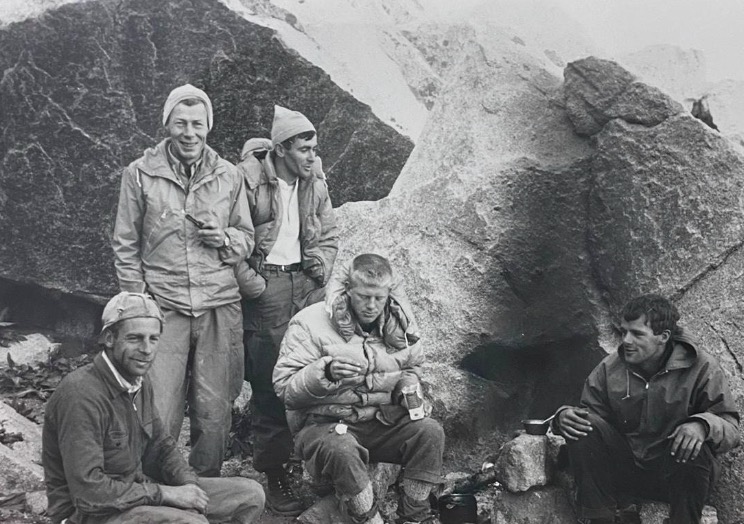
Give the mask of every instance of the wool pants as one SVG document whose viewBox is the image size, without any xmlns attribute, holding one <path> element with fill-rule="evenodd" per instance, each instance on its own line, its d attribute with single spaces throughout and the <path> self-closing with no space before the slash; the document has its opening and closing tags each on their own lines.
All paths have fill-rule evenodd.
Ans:
<svg viewBox="0 0 744 524">
<path fill-rule="evenodd" d="M 241 310 L 239 301 L 207 311 L 198 317 L 191 317 L 172 310 L 164 310 L 165 320 L 156 358 L 149 373 L 153 387 L 155 405 L 167 431 L 177 440 L 181 430 L 187 401 L 190 420 L 191 451 L 189 462 L 198 475 L 206 477 L 219 477 L 230 428 L 232 403 L 239 394 L 243 375 Z"/>
<path fill-rule="evenodd" d="M 394 425 L 388 426 L 375 419 L 370 421 L 347 425 L 347 432 L 341 435 L 334 430 L 338 422 L 309 423 L 295 436 L 297 455 L 304 461 L 308 472 L 320 483 L 332 483 L 340 498 L 348 498 L 361 492 L 369 483 L 368 466 L 369 462 L 388 462 L 402 465 L 404 478 L 426 482 L 435 485 L 441 483 L 442 460 L 445 438 L 443 429 L 438 422 L 430 418 L 413 421 L 407 415 Z M 406 510 L 411 516 L 421 513 L 428 513 L 428 501 L 424 500 L 418 506 L 414 504 Z"/>
<path fill-rule="evenodd" d="M 670 522 L 677 524 L 699 524 L 705 502 L 716 477 L 718 468 L 717 462 L 709 446 L 705 443 L 696 459 L 685 463 L 677 463 L 668 451 L 664 456 L 639 466 L 635 461 L 632 452 L 625 438 L 605 420 L 594 415 L 589 416 L 594 430 L 577 441 L 567 440 L 570 459 L 578 490 L 577 494 L 579 517 L 591 519 L 614 517 L 616 508 L 621 508 L 640 498 L 659 500 L 670 503 Z"/>
<path fill-rule="evenodd" d="M 86 516 L 78 521 L 82 524 L 174 524 L 193 524 L 224 523 L 251 524 L 258 519 L 264 508 L 265 496 L 261 485 L 250 479 L 235 477 L 231 478 L 199 478 L 199 486 L 208 494 L 209 500 L 206 516 L 194 511 L 165 506 L 139 506 L 112 516 Z"/>
<path fill-rule="evenodd" d="M 300 310 L 323 297 L 323 288 L 301 271 L 286 272 L 273 269 L 266 269 L 261 273 L 267 282 L 265 291 L 258 298 L 243 301 L 244 334 L 243 338 L 245 361 L 245 380 L 249 381 L 252 387 L 251 408 L 254 443 L 253 465 L 256 470 L 262 472 L 280 467 L 288 461 L 292 450 L 292 436 L 287 424 L 284 405 L 273 390 L 272 375 L 279 353 L 280 345 L 291 318 Z"/>
</svg>

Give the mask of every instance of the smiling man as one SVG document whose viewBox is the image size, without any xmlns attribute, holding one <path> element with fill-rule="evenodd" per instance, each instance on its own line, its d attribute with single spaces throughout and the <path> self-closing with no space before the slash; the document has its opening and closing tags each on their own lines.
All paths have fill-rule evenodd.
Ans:
<svg viewBox="0 0 744 524">
<path fill-rule="evenodd" d="M 163 328 L 163 315 L 150 295 L 122 292 L 110 300 L 102 314 L 101 351 L 92 363 L 73 372 L 63 379 L 45 407 L 42 460 L 49 503 L 48 513 L 53 521 L 71 524 L 180 523 L 233 522 L 244 524 L 253 523 L 263 510 L 264 496 L 261 486 L 253 480 L 238 478 L 199 478 L 182 457 L 173 439 L 165 430 L 154 406 L 152 384 L 147 374 L 156 358 Z"/>
<path fill-rule="evenodd" d="M 326 302 L 313 305 L 298 313 L 291 321 L 281 345 L 281 351 L 273 376 L 275 389 L 285 404 L 290 427 L 295 434 L 297 453 L 305 462 L 310 474 L 321 484 L 332 484 L 345 512 L 354 523 L 382 524 L 367 468 L 369 462 L 388 462 L 404 465 L 396 523 L 438 522 L 432 514 L 428 496 L 441 479 L 444 433 L 440 423 L 427 417 L 420 394 L 407 393 L 410 389 L 420 391 L 419 376 L 424 357 L 411 307 L 386 258 L 375 254 L 362 254 L 335 273 L 327 290 Z"/>
<path fill-rule="evenodd" d="M 255 247 L 248 260 L 238 265 L 237 274 L 243 297 L 245 369 L 245 377 L 252 385 L 251 409 L 254 441 L 254 469 L 266 473 L 268 481 L 267 506 L 279 515 L 297 515 L 303 511 L 303 506 L 289 484 L 285 468 L 292 450 L 292 438 L 287 425 L 284 406 L 273 391 L 271 379 L 281 341 L 291 317 L 305 306 L 323 299 L 324 287 L 332 270 L 338 246 L 334 215 L 320 159 L 317 155 L 317 135 L 314 126 L 302 113 L 275 105 L 271 139 L 250 139 L 245 144 L 238 169 L 244 178 L 251 218 L 256 228 Z"/>
<path fill-rule="evenodd" d="M 253 228 L 242 179 L 233 165 L 221 158 L 205 142 L 214 122 L 211 101 L 203 91 L 187 84 L 173 90 L 167 98 L 161 118 L 168 137 L 128 166 L 123 172 L 117 217 L 112 241 L 121 291 L 146 292 L 153 296 L 163 310 L 166 322 L 160 342 L 160 355 L 150 370 L 158 410 L 169 433 L 177 440 L 181 428 L 187 399 L 191 424 L 191 465 L 201 476 L 219 476 L 231 421 L 231 404 L 239 393 L 243 382 L 242 323 L 239 291 L 234 268 L 253 249 Z"/>
<path fill-rule="evenodd" d="M 714 358 L 698 348 L 676 323 L 680 317 L 674 305 L 659 295 L 644 295 L 630 301 L 623 309 L 621 326 L 622 342 L 617 352 L 607 356 L 587 378 L 579 407 L 564 406 L 558 410 L 553 425 L 567 440 L 572 469 L 576 480 L 579 517 L 595 523 L 641 522 L 632 505 L 638 497 L 669 501 L 671 508 L 669 522 L 676 524 L 699 523 L 707 497 L 718 473 L 717 456 L 737 446 L 739 442 L 739 416 L 724 373 Z"/>
</svg>

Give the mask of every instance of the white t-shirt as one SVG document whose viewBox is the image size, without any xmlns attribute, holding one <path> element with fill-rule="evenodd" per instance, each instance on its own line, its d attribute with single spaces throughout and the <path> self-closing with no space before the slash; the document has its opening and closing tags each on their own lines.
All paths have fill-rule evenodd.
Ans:
<svg viewBox="0 0 744 524">
<path fill-rule="evenodd" d="M 298 198 L 298 181 L 290 185 L 280 178 L 278 180 L 283 207 L 283 215 L 281 218 L 281 224 L 277 236 L 276 241 L 266 259 L 266 263 L 280 265 L 287 265 L 301 262 L 301 246 L 299 237 L 300 231 L 300 224 Z"/>
</svg>

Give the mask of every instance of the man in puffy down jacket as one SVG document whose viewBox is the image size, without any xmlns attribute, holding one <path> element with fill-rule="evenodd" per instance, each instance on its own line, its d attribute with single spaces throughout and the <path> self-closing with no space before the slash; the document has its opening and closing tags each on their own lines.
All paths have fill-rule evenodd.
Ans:
<svg viewBox="0 0 744 524">
<path fill-rule="evenodd" d="M 320 157 L 316 156 L 317 138 L 314 126 L 303 114 L 276 105 L 270 139 L 254 138 L 245 143 L 238 168 L 244 179 L 252 220 L 255 227 L 255 247 L 248 260 L 238 264 L 236 272 L 243 297 L 245 369 L 245 378 L 252 386 L 251 411 L 254 440 L 253 463 L 255 470 L 266 473 L 268 482 L 267 504 L 273 512 L 282 515 L 298 515 L 305 508 L 291 488 L 284 467 L 292 453 L 292 438 L 287 423 L 284 405 L 277 397 L 272 385 L 272 375 L 282 338 L 292 316 L 307 305 L 323 300 L 325 284 L 331 274 L 337 250 L 337 236 L 334 215 Z"/>
<path fill-rule="evenodd" d="M 212 107 L 208 95 L 189 84 L 173 89 L 166 101 L 162 118 L 168 137 L 125 168 L 122 177 L 117 217 L 112 241 L 119 284 L 122 291 L 150 293 L 165 313 L 165 326 L 160 342 L 159 355 L 150 372 L 155 393 L 156 406 L 168 432 L 177 439 L 181 429 L 187 398 L 191 423 L 191 451 L 189 462 L 200 476 L 219 476 L 231 420 L 232 401 L 238 396 L 243 381 L 241 298 L 233 267 L 249 254 L 253 245 L 253 228 L 241 177 L 232 164 L 223 159 L 205 143 L 213 122 Z"/>
<path fill-rule="evenodd" d="M 400 284 L 396 284 L 389 262 L 378 254 L 364 254 L 355 258 L 348 267 L 336 272 L 327 287 L 326 302 L 310 306 L 293 317 L 286 332 L 273 376 L 275 390 L 286 406 L 289 425 L 295 435 L 295 449 L 317 481 L 332 483 L 344 509 L 354 522 L 381 523 L 367 469 L 368 462 L 400 463 L 404 468 L 397 522 L 436 522 L 430 511 L 428 495 L 441 480 L 441 473 L 444 433 L 439 423 L 428 417 L 412 420 L 402 386 L 418 384 L 420 367 L 424 358 L 411 308 Z"/>
<path fill-rule="evenodd" d="M 671 508 L 669 522 L 676 524 L 698 523 L 718 469 L 716 456 L 737 446 L 739 442 L 739 416 L 727 383 L 726 375 L 714 358 L 696 347 L 677 324 L 679 317 L 677 310 L 668 300 L 657 295 L 645 295 L 632 300 L 624 307 L 621 326 L 622 342 L 617 352 L 609 355 L 592 371 L 585 383 L 580 407 L 561 407 L 553 424 L 567 440 L 571 464 L 578 487 L 577 497 L 579 517 L 594 523 L 640 522 L 637 513 L 630 509 L 636 496 L 669 501 Z"/>
</svg>

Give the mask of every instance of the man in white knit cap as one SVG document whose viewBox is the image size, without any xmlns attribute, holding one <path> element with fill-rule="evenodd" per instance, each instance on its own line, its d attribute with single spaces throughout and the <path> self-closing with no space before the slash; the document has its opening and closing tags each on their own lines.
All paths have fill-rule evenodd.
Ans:
<svg viewBox="0 0 744 524">
<path fill-rule="evenodd" d="M 272 375 L 282 338 L 293 315 L 308 305 L 324 299 L 324 287 L 331 273 L 337 250 L 337 236 L 334 215 L 320 159 L 316 154 L 317 138 L 315 126 L 302 114 L 276 105 L 270 139 L 250 139 L 244 146 L 238 170 L 244 178 L 252 220 L 256 228 L 255 247 L 247 262 L 239 266 L 237 271 L 243 297 L 245 364 L 245 374 L 252 386 L 251 406 L 254 437 L 254 468 L 268 475 L 267 505 L 273 512 L 283 515 L 298 515 L 304 509 L 288 482 L 285 467 L 292 450 L 292 437 L 287 424 L 284 405 L 275 394 L 272 384 Z"/>
<path fill-rule="evenodd" d="M 199 476 L 219 476 L 231 422 L 231 407 L 242 386 L 242 336 L 240 297 L 234 267 L 250 253 L 253 247 L 253 228 L 242 179 L 232 164 L 223 159 L 205 143 L 213 124 L 212 103 L 204 91 L 187 84 L 173 90 L 165 102 L 162 119 L 168 137 L 123 170 L 118 210 L 112 242 L 118 279 L 122 291 L 151 294 L 164 313 L 164 327 L 160 342 L 159 354 L 150 371 L 156 405 L 165 427 L 175 439 L 180 433 L 187 400 L 191 424 L 191 450 L 189 462 Z"/>
</svg>

